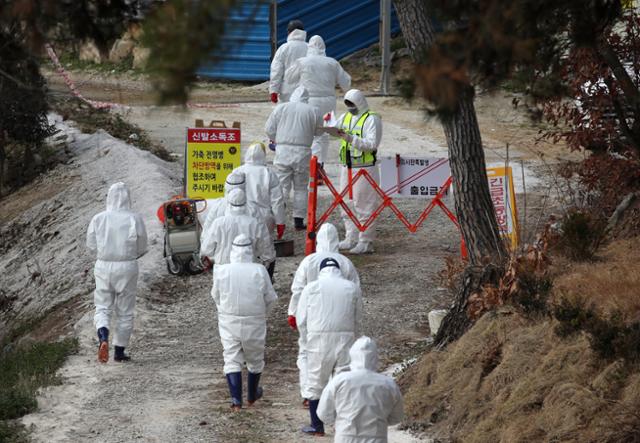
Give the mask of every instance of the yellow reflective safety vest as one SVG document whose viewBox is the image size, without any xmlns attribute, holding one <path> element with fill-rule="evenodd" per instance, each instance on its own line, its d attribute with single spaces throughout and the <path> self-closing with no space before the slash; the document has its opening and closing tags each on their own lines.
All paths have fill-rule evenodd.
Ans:
<svg viewBox="0 0 640 443">
<path fill-rule="evenodd" d="M 376 165 L 376 155 L 377 151 L 369 152 L 360 151 L 354 148 L 344 140 L 342 140 L 340 148 L 339 158 L 342 165 L 347 165 L 347 151 L 351 151 L 351 163 L 353 168 Z M 363 113 L 352 128 L 351 125 L 353 115 L 349 112 L 347 112 L 343 120 L 341 129 L 350 134 L 355 136 L 362 137 L 364 123 L 368 117 L 376 114 L 368 111 Z"/>
</svg>

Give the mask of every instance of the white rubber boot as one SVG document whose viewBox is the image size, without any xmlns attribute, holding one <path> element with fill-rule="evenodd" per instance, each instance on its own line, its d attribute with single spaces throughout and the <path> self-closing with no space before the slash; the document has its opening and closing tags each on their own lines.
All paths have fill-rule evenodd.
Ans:
<svg viewBox="0 0 640 443">
<path fill-rule="evenodd" d="M 361 254 L 370 253 L 374 252 L 374 250 L 371 242 L 365 242 L 359 241 L 354 248 L 350 249 L 349 252 L 351 254 Z"/>
</svg>

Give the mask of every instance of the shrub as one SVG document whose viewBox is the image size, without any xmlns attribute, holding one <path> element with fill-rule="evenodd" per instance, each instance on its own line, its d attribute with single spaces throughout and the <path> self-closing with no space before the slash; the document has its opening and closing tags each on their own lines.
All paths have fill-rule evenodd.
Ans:
<svg viewBox="0 0 640 443">
<path fill-rule="evenodd" d="M 605 235 L 605 222 L 586 212 L 574 210 L 566 214 L 561 223 L 562 227 L 560 236 L 558 240 L 558 245 L 564 254 L 574 260 L 582 261 L 592 259 L 599 246 L 603 240 Z"/>
<path fill-rule="evenodd" d="M 566 337 L 585 328 L 585 324 L 589 322 L 595 315 L 594 309 L 593 305 L 587 306 L 583 298 L 575 297 L 576 298 L 562 297 L 559 303 L 553 308 L 553 316 L 560 322 L 555 329 L 556 334 L 562 337 Z"/>
<path fill-rule="evenodd" d="M 548 312 L 548 300 L 550 292 L 552 288 L 552 281 L 548 276 L 544 275 L 540 276 L 533 273 L 523 272 L 519 276 L 519 291 L 513 295 L 513 303 L 526 315 L 543 314 Z"/>
<path fill-rule="evenodd" d="M 579 297 L 572 298 L 562 297 L 559 303 L 554 309 L 553 315 L 560 322 L 555 329 L 556 334 L 565 337 L 581 331 L 587 333 L 590 347 L 599 358 L 608 360 L 623 359 L 629 362 L 635 363 L 640 361 L 640 321 L 626 324 L 623 313 L 615 310 L 607 315 L 597 313 L 593 305 L 587 305 L 583 298 Z"/>
<path fill-rule="evenodd" d="M 36 154 L 40 152 L 44 140 L 55 132 L 55 128 L 49 125 L 46 114 L 48 109 L 45 94 L 46 88 L 44 79 L 40 73 L 37 60 L 26 49 L 12 30 L 2 27 L 0 31 L 0 69 L 5 74 L 0 77 L 0 95 L 2 102 L 0 109 L 0 195 L 3 187 L 12 188 L 21 185 L 35 177 L 34 167 Z"/>
</svg>

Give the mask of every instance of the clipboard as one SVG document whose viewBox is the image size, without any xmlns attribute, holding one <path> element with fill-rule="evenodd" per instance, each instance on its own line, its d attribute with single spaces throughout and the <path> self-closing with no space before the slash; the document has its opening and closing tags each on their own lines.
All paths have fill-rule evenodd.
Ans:
<svg viewBox="0 0 640 443">
<path fill-rule="evenodd" d="M 322 127 L 322 130 L 330 135 L 334 137 L 341 138 L 341 137 L 340 133 L 344 132 L 341 128 L 330 126 L 325 126 L 327 127 Z"/>
</svg>

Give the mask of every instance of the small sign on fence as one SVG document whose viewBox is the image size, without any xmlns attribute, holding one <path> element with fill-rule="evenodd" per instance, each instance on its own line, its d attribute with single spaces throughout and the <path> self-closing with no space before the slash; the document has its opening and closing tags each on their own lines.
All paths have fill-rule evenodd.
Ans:
<svg viewBox="0 0 640 443">
<path fill-rule="evenodd" d="M 380 186 L 388 197 L 407 197 L 433 199 L 439 192 L 451 174 L 448 159 L 444 158 L 427 158 L 403 157 L 397 155 L 393 157 L 384 157 L 380 159 Z"/>
</svg>

